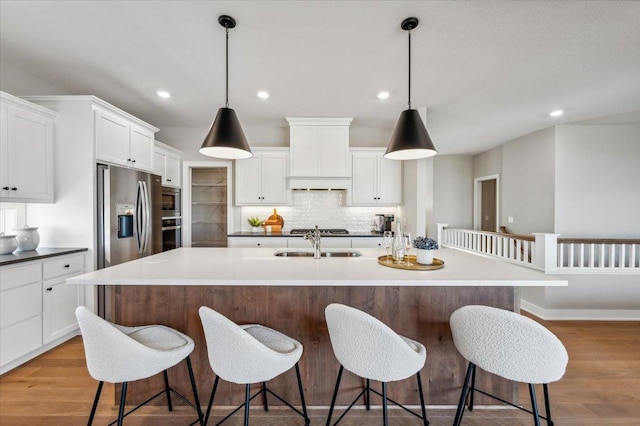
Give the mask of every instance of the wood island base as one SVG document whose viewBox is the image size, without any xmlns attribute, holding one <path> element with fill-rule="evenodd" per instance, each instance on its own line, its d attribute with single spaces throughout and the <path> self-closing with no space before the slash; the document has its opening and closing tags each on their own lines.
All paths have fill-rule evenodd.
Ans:
<svg viewBox="0 0 640 426">
<path fill-rule="evenodd" d="M 329 406 L 339 366 L 333 354 L 324 316 L 324 308 L 331 303 L 342 303 L 362 310 L 378 318 L 400 334 L 423 343 L 427 349 L 427 362 L 421 371 L 426 405 L 457 405 L 466 370 L 466 362 L 455 349 L 449 327 L 449 315 L 460 306 L 479 304 L 514 310 L 514 287 L 415 287 L 389 286 L 381 287 L 327 286 L 219 286 L 121 285 L 112 287 L 113 303 L 112 321 L 125 325 L 162 324 L 183 332 L 194 339 L 196 346 L 191 356 L 201 403 L 207 405 L 214 379 L 209 363 L 198 308 L 204 305 L 211 307 L 239 324 L 258 323 L 275 329 L 301 342 L 304 348 L 300 365 L 307 406 Z M 479 370 L 475 381 L 478 387 L 511 402 L 517 401 L 517 385 Z M 415 377 L 388 385 L 389 398 L 407 405 L 420 405 Z M 161 375 L 129 384 L 127 395 L 128 404 L 139 403 L 164 386 Z M 295 373 L 292 369 L 268 383 L 273 390 L 295 405 L 300 405 Z M 235 406 L 244 402 L 244 386 L 221 381 L 216 395 L 215 406 Z M 348 405 L 362 388 L 365 381 L 345 371 L 336 405 Z M 185 364 L 181 363 L 169 371 L 170 384 L 189 398 L 192 394 Z M 480 405 L 496 403 L 478 393 L 475 402 Z M 155 404 L 167 404 L 163 398 L 156 398 Z M 252 393 L 258 390 L 260 384 L 252 385 Z M 380 405 L 381 401 L 372 400 L 372 405 Z M 279 403 L 274 397 L 269 404 Z M 256 407 L 262 403 L 255 400 Z"/>
</svg>

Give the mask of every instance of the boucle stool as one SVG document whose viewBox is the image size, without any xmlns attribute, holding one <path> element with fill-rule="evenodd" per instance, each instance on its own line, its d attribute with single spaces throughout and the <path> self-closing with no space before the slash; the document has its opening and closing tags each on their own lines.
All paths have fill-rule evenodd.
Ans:
<svg viewBox="0 0 640 426">
<path fill-rule="evenodd" d="M 203 306 L 198 309 L 204 331 L 210 365 L 216 376 L 205 417 L 205 425 L 208 421 L 220 377 L 229 382 L 245 385 L 245 402 L 215 425 L 221 424 L 244 406 L 244 424 L 249 426 L 249 413 L 250 401 L 258 395 L 262 395 L 265 411 L 268 411 L 267 393 L 271 394 L 304 418 L 305 426 L 309 423 L 298 361 L 302 355 L 303 347 L 299 342 L 275 330 L 256 324 L 238 325 L 213 309 Z M 302 408 L 301 412 L 267 387 L 266 382 L 295 367 Z M 262 388 L 254 395 L 250 396 L 250 388 L 252 383 L 262 383 Z"/>
<path fill-rule="evenodd" d="M 455 346 L 460 353 L 469 363 L 453 426 L 460 426 L 467 398 L 469 395 L 469 409 L 473 410 L 473 395 L 475 391 L 532 414 L 536 426 L 540 426 L 540 418 L 545 419 L 549 426 L 553 425 L 551 418 L 547 383 L 560 380 L 564 374 L 568 360 L 566 349 L 557 337 L 543 326 L 531 319 L 510 311 L 486 306 L 466 306 L 454 311 L 450 318 L 450 325 Z M 532 407 L 531 411 L 475 388 L 475 379 L 476 367 L 509 380 L 528 383 Z M 535 393 L 535 384 L 543 384 L 546 417 L 539 415 Z"/>
<path fill-rule="evenodd" d="M 104 382 L 115 383 L 122 383 L 122 388 L 117 425 L 121 426 L 126 416 L 162 394 L 166 394 L 169 411 L 173 410 L 170 392 L 173 392 L 190 405 L 195 408 L 198 416 L 198 423 L 203 424 L 203 416 L 201 410 L 191 363 L 189 356 L 195 347 L 191 338 L 173 329 L 159 325 L 152 325 L 136 327 L 127 327 L 111 323 L 99 317 L 84 306 L 79 306 L 75 311 L 82 334 L 87 366 L 91 376 L 99 382 L 88 424 L 92 424 Z M 161 372 L 164 373 L 165 388 L 136 407 L 124 414 L 128 382 L 150 377 Z M 190 402 L 182 395 L 169 386 L 167 369 L 178 364 L 181 360 L 186 360 L 195 403 Z"/>
<path fill-rule="evenodd" d="M 345 369 L 366 380 L 366 386 L 333 425 L 337 425 L 359 398 L 364 395 L 367 410 L 370 410 L 370 391 L 382 397 L 383 407 L 383 425 L 388 425 L 387 400 L 423 420 L 424 426 L 429 424 L 426 413 L 420 371 L 426 362 L 426 348 L 420 343 L 399 335 L 386 325 L 374 317 L 360 310 L 345 305 L 333 303 L 325 308 L 325 315 L 332 347 L 340 366 L 326 425 L 331 426 L 331 420 L 342 375 Z M 387 397 L 387 382 L 402 380 L 416 374 L 422 415 L 414 412 Z M 370 388 L 370 380 L 382 381 L 382 393 Z"/>
</svg>

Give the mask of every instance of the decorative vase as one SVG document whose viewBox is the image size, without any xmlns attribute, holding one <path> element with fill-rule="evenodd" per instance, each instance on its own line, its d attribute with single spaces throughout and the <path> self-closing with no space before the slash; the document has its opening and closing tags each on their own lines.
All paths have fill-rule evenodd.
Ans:
<svg viewBox="0 0 640 426">
<path fill-rule="evenodd" d="M 38 232 L 38 227 L 30 227 L 27 225 L 22 228 L 16 228 L 17 237 L 16 237 L 18 245 L 17 251 L 29 251 L 34 250 L 37 248 L 40 241 L 40 236 Z"/>
<path fill-rule="evenodd" d="M 259 226 L 252 226 L 251 228 L 251 232 L 253 233 L 257 233 L 262 231 L 262 228 Z"/>
<path fill-rule="evenodd" d="M 416 249 L 417 252 L 416 257 L 416 262 L 420 264 L 427 265 L 431 265 L 433 262 L 434 250 Z"/>
</svg>

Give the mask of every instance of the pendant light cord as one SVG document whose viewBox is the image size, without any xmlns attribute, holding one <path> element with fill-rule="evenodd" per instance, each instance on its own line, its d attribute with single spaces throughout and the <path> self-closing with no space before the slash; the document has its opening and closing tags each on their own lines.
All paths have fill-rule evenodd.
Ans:
<svg viewBox="0 0 640 426">
<path fill-rule="evenodd" d="M 409 52 L 408 57 L 409 58 L 408 63 L 408 108 L 410 111 L 411 107 L 411 30 L 409 30 L 408 33 L 408 48 Z"/>
<path fill-rule="evenodd" d="M 230 28 L 226 27 L 226 77 L 226 93 L 225 104 L 225 108 L 228 108 L 228 101 L 229 95 L 228 97 L 229 79 L 228 65 L 229 61 L 228 55 L 229 33 L 229 29 Z"/>
</svg>

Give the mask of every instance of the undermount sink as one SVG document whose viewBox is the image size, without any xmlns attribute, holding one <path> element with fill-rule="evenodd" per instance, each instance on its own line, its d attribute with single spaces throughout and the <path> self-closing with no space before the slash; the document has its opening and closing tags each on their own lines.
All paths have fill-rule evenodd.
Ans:
<svg viewBox="0 0 640 426">
<path fill-rule="evenodd" d="M 358 257 L 362 255 L 361 252 L 354 250 L 344 250 L 340 251 L 329 251 L 321 252 L 321 257 Z M 296 251 L 282 250 L 274 253 L 275 256 L 282 257 L 313 257 L 314 253 L 311 251 Z"/>
</svg>

